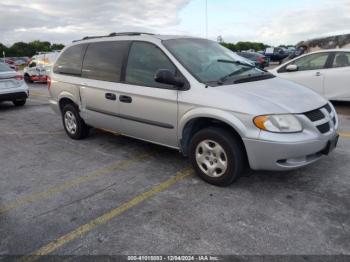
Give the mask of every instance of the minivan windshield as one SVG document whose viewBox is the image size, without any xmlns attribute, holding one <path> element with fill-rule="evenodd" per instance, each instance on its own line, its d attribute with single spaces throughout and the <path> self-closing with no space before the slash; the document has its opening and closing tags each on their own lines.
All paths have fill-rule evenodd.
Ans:
<svg viewBox="0 0 350 262">
<path fill-rule="evenodd" d="M 230 50 L 224 47 L 218 43 L 210 40 L 190 38 L 180 38 L 176 39 L 163 40 L 163 44 L 192 75 L 200 82 L 211 85 L 229 84 L 241 82 L 244 78 L 248 81 L 255 81 L 274 77 L 270 74 L 257 68 L 251 63 L 244 58 L 237 55 Z"/>
</svg>

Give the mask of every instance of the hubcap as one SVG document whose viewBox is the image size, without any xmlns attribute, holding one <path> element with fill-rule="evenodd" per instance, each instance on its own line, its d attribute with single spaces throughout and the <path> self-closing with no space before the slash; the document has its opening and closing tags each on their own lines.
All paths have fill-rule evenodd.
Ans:
<svg viewBox="0 0 350 262">
<path fill-rule="evenodd" d="M 69 133 L 73 135 L 76 133 L 77 129 L 77 123 L 75 115 L 70 111 L 67 111 L 65 114 L 64 119 L 66 128 Z"/>
<path fill-rule="evenodd" d="M 196 160 L 197 164 L 203 172 L 207 175 L 211 177 L 215 177 L 216 178 L 222 176 L 226 172 L 228 163 L 226 153 L 220 144 L 214 141 L 210 140 L 204 140 L 198 144 L 195 152 L 196 156 Z"/>
</svg>

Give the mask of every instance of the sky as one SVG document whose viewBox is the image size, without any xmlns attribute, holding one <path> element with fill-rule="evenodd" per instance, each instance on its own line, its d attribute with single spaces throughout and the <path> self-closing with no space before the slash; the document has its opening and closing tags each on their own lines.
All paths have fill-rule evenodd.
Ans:
<svg viewBox="0 0 350 262">
<path fill-rule="evenodd" d="M 205 0 L 59 0 L 0 0 L 0 42 L 9 45 L 19 41 L 25 41 L 40 40 L 66 44 L 74 40 L 87 36 L 108 34 L 112 32 L 138 31 L 165 34 L 177 34 L 204 37 L 214 40 L 220 35 L 225 42 L 252 41 L 262 42 L 270 45 L 289 44 L 295 44 L 303 40 L 338 34 L 350 33 L 350 0 L 207 0 L 208 6 L 208 35 L 206 29 Z"/>
</svg>

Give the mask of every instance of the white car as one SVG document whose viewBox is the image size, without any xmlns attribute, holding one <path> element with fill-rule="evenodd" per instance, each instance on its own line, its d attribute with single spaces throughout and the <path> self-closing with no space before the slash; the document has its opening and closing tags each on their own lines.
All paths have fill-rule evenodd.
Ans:
<svg viewBox="0 0 350 262">
<path fill-rule="evenodd" d="M 287 79 L 312 89 L 329 100 L 350 101 L 350 49 L 332 49 L 330 50 L 324 50 L 306 54 L 289 61 L 278 67 L 269 71 L 273 74 L 281 78 Z"/>
<path fill-rule="evenodd" d="M 12 101 L 15 106 L 23 106 L 26 102 L 27 97 L 28 99 L 29 94 L 28 87 L 24 81 L 22 76 L 17 72 L 13 70 L 6 64 L 0 62 L 0 102 L 7 101 Z"/>
<path fill-rule="evenodd" d="M 36 55 L 32 57 L 28 64 L 24 69 L 24 77 L 25 81 L 29 83 L 38 82 L 47 82 L 47 78 L 51 70 L 52 66 L 56 60 L 58 55 L 59 55 L 59 51 L 54 51 L 56 52 L 44 52 Z"/>
</svg>

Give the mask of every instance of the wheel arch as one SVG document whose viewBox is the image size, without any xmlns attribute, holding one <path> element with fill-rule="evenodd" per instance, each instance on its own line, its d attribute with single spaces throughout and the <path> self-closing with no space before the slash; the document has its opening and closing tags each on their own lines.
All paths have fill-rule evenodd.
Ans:
<svg viewBox="0 0 350 262">
<path fill-rule="evenodd" d="M 74 96 L 67 92 L 64 92 L 60 94 L 58 101 L 59 106 L 61 113 L 65 105 L 69 104 L 73 104 L 74 105 L 78 108 L 79 108 L 78 103 L 75 101 Z"/>
<path fill-rule="evenodd" d="M 247 155 L 244 143 L 242 137 L 245 132 L 246 128 L 241 121 L 235 116 L 231 113 L 224 111 L 216 109 L 196 109 L 185 114 L 180 121 L 179 126 L 178 133 L 180 149 L 185 156 L 187 156 L 190 142 L 194 134 L 200 130 L 207 127 L 221 127 L 230 131 L 240 142 L 244 150 L 245 155 Z"/>
</svg>

